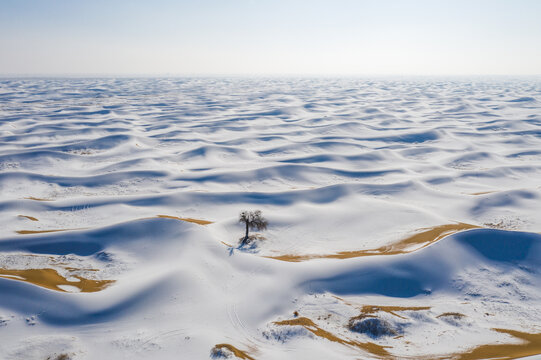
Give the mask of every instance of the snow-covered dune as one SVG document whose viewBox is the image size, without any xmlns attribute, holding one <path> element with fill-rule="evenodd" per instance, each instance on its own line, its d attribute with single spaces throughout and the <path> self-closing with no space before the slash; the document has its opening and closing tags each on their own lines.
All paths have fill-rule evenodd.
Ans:
<svg viewBox="0 0 541 360">
<path fill-rule="evenodd" d="M 516 358 L 541 354 L 541 235 L 541 114 L 541 81 L 534 79 L 418 80 L 304 79 L 208 79 L 0 79 L 0 359 L 203 359 L 207 358 L 276 359 L 473 359 Z M 245 228 L 238 221 L 239 211 L 260 209 L 270 224 L 250 245 L 238 247 Z"/>
</svg>

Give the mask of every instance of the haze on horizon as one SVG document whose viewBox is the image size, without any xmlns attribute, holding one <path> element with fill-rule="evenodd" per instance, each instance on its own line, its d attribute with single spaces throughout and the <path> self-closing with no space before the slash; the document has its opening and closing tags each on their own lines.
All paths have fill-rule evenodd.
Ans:
<svg viewBox="0 0 541 360">
<path fill-rule="evenodd" d="M 323 1 L 247 0 L 228 1 L 220 0 L 180 1 L 105 0 L 83 1 L 57 0 L 1 0 L 0 5 L 0 75 L 8 75 L 319 75 L 541 75 L 541 0 L 456 0 L 452 1 L 350 0 Z"/>
</svg>

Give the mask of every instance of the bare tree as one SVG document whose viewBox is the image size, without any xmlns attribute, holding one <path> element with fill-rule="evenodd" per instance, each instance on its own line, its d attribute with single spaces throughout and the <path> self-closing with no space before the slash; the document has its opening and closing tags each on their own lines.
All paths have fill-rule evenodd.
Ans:
<svg viewBox="0 0 541 360">
<path fill-rule="evenodd" d="M 246 230 L 244 238 L 242 238 L 240 246 L 247 244 L 249 239 L 249 229 L 256 230 L 263 230 L 267 229 L 268 222 L 262 215 L 260 210 L 256 210 L 254 211 L 242 211 L 239 216 L 239 223 L 244 223 L 246 227 Z"/>
</svg>

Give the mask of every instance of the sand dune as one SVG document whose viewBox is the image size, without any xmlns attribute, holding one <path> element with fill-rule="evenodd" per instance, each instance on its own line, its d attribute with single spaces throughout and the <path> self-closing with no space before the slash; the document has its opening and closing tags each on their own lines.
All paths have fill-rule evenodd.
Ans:
<svg viewBox="0 0 541 360">
<path fill-rule="evenodd" d="M 537 80 L 484 79 L 479 81 L 426 79 L 412 80 L 314 79 L 162 79 L 0 79 L 0 330 L 0 359 L 42 360 L 62 352 L 76 359 L 202 359 L 206 358 L 273 359 L 509 359 L 541 354 L 540 344 L 541 193 L 540 86 Z M 250 246 L 238 247 L 244 228 L 238 221 L 239 211 L 261 209 L 270 226 Z"/>
</svg>

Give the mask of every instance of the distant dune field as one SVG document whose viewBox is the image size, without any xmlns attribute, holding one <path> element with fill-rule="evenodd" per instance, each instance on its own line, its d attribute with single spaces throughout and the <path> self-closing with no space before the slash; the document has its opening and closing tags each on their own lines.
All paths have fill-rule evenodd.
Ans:
<svg viewBox="0 0 541 360">
<path fill-rule="evenodd" d="M 501 78 L 469 80 L 429 79 L 391 80 L 280 78 L 200 78 L 124 79 L 0 79 L 0 359 L 56 360 L 79 359 L 464 359 L 513 359 L 541 354 L 541 81 Z M 238 246 L 245 230 L 238 220 L 240 211 L 260 209 L 269 224 L 265 231 L 251 231 L 248 245 Z"/>
</svg>

